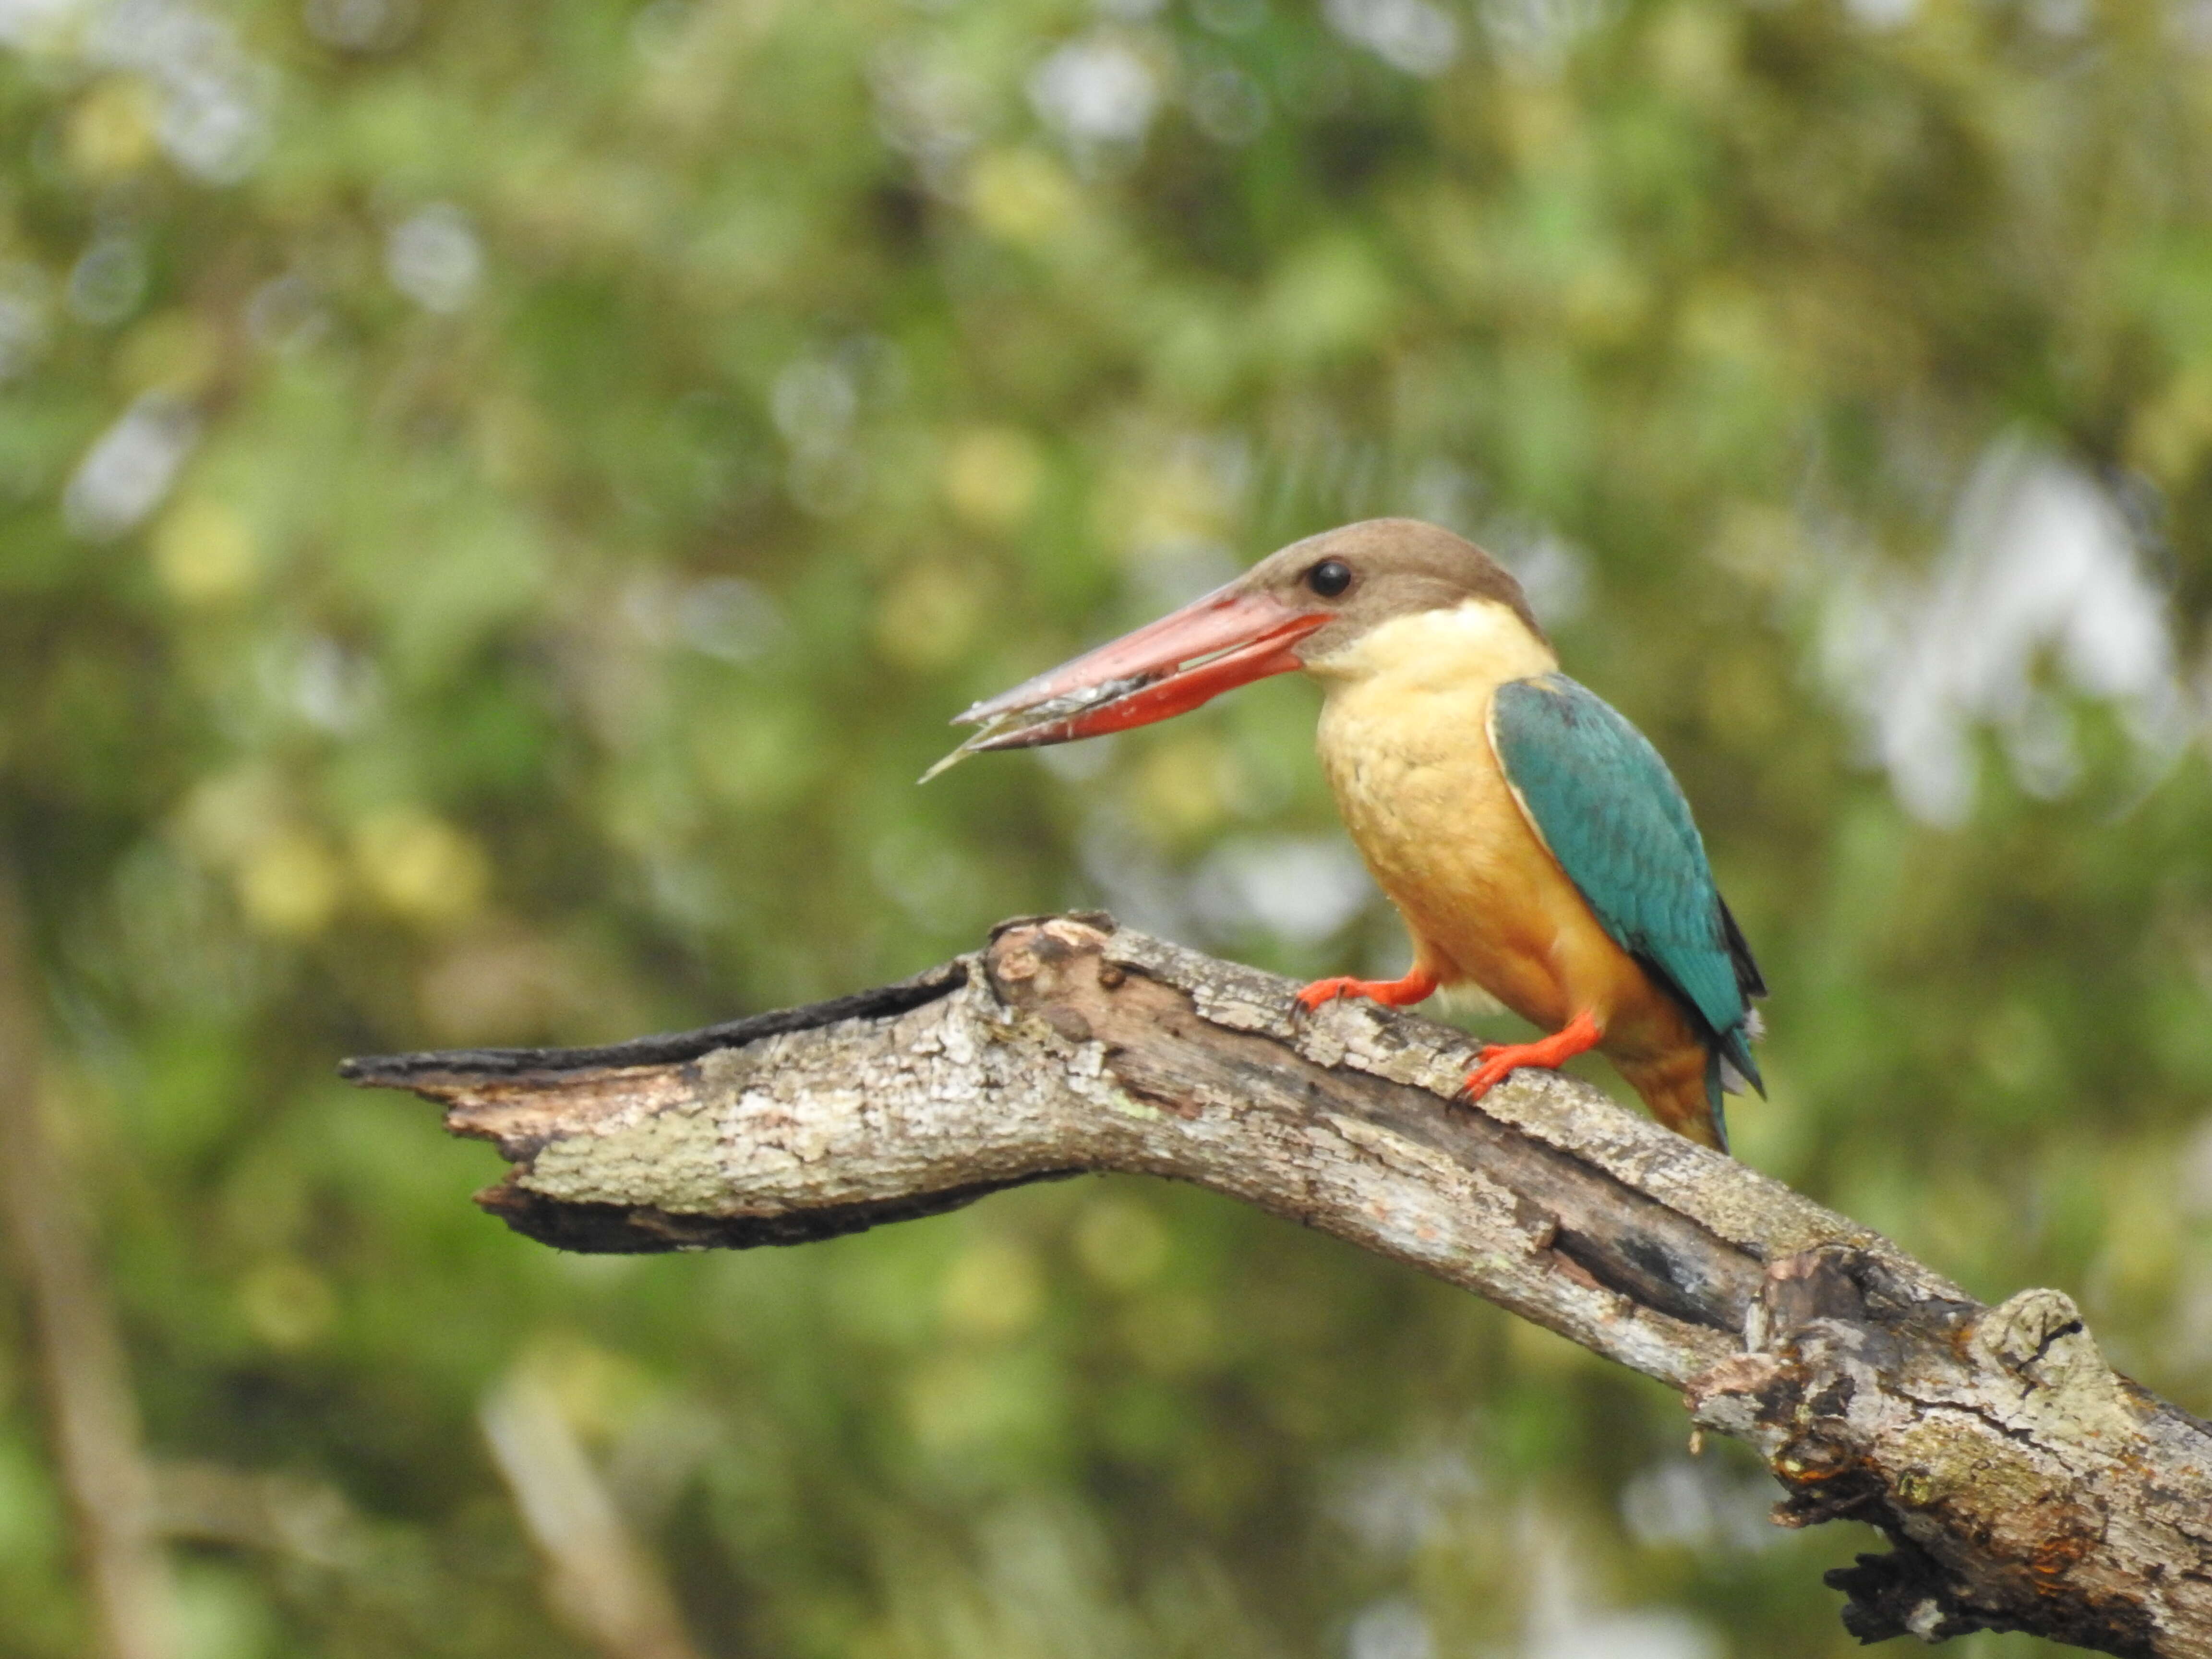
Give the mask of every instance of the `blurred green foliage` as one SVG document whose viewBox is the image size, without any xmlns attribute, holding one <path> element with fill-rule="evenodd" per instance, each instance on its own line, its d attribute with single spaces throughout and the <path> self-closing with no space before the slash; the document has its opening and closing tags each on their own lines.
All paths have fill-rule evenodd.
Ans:
<svg viewBox="0 0 2212 1659">
<path fill-rule="evenodd" d="M 1818 1573 L 1864 1540 L 1767 1528 L 1764 1477 L 1726 1447 L 1690 1462 L 1673 1400 L 1480 1304 L 1221 1201 L 1135 1182 L 1076 1182 L 838 1244 L 720 1259 L 568 1260 L 507 1235 L 465 1201 L 495 1167 L 416 1103 L 338 1088 L 341 1053 L 628 1035 L 845 991 L 967 949 L 995 917 L 1081 902 L 1297 974 L 1401 965 L 1395 923 L 1356 883 L 1310 752 L 1310 690 L 1279 680 L 1170 726 L 1043 757 L 989 757 L 916 790 L 953 711 L 1319 527 L 1387 511 L 1454 523 L 1520 565 L 1573 672 L 1632 714 L 1673 760 L 1771 982 L 1769 1103 L 1737 1107 L 1741 1152 L 1993 1296 L 2037 1282 L 2074 1290 L 2114 1359 L 2188 1407 L 2212 1405 L 2212 14 L 2200 0 L 3 0 L 0 94 L 0 836 L 28 895 L 51 1015 L 50 1100 L 86 1186 L 159 1458 L 282 1480 L 324 1532 L 196 1536 L 178 1547 L 195 1656 L 576 1653 L 475 1416 L 503 1377 L 546 1378 L 712 1656 L 1801 1656 L 1847 1650 Z M 20 1318 L 0 1382 L 0 1649 L 58 1656 L 85 1641 Z"/>
</svg>

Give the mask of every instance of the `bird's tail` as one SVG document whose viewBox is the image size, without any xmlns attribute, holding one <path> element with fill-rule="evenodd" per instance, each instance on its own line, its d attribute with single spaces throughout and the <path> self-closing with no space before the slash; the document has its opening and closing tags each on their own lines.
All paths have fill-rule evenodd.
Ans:
<svg viewBox="0 0 2212 1659">
<path fill-rule="evenodd" d="M 1749 1012 L 1746 1023 L 1723 1033 L 1706 1047 L 1705 1088 L 1711 1127 L 1719 1149 L 1728 1152 L 1729 1146 L 1725 1119 L 1724 1098 L 1727 1093 L 1741 1093 L 1747 1086 L 1764 1099 L 1765 1093 L 1763 1079 L 1750 1048 L 1750 1039 L 1758 1034 L 1756 1011 Z"/>
<path fill-rule="evenodd" d="M 1750 1048 L 1750 1040 L 1760 1034 L 1757 1011 L 1749 1011 L 1744 1023 L 1722 1033 L 1709 1046 L 1720 1065 L 1717 1085 L 1728 1092 L 1741 1092 L 1747 1086 L 1764 1098 L 1765 1091 L 1762 1077 Z"/>
<path fill-rule="evenodd" d="M 1730 1152 L 1726 1121 L 1723 1057 L 1718 1049 L 1710 1048 L 1706 1052 L 1705 1086 L 1711 1128 L 1715 1144 L 1724 1153 Z"/>
</svg>

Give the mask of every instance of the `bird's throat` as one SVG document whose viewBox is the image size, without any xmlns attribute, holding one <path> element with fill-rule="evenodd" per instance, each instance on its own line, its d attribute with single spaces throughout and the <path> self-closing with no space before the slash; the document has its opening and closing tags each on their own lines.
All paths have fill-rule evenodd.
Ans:
<svg viewBox="0 0 2212 1659">
<path fill-rule="evenodd" d="M 1450 609 L 1419 611 L 1383 621 L 1326 656 L 1306 656 L 1304 666 L 1334 696 L 1354 687 L 1370 687 L 1385 696 L 1474 692 L 1484 700 L 1501 683 L 1557 671 L 1556 653 L 1505 605 L 1478 599 Z"/>
</svg>

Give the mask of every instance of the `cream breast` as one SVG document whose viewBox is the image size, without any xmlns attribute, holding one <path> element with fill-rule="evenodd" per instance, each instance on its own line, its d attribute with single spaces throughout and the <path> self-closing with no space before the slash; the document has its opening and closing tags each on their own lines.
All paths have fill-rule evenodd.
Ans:
<svg viewBox="0 0 2212 1659">
<path fill-rule="evenodd" d="M 1305 664 L 1327 691 L 1317 736 L 1323 763 L 1356 840 L 1370 851 L 1360 822 L 1379 810 L 1426 817 L 1425 808 L 1448 808 L 1472 786 L 1491 794 L 1504 787 L 1486 736 L 1491 697 L 1501 684 L 1557 670 L 1557 657 L 1509 608 L 1492 601 L 1473 600 L 1455 607 L 1412 613 L 1377 624 L 1335 653 Z"/>
<path fill-rule="evenodd" d="M 1470 935 L 1504 903 L 1524 905 L 1552 863 L 1533 837 L 1496 762 L 1486 729 L 1491 700 L 1499 684 L 1557 670 L 1557 657 L 1506 606 L 1477 599 L 1450 609 L 1412 613 L 1380 623 L 1338 652 L 1306 665 L 1327 690 L 1317 736 L 1321 757 L 1348 830 L 1377 880 L 1417 932 L 1470 973 L 1480 951 Z"/>
</svg>

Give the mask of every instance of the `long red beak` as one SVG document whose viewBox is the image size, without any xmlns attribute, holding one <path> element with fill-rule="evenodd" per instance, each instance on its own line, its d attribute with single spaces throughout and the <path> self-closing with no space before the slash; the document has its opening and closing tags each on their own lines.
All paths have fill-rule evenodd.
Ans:
<svg viewBox="0 0 2212 1659">
<path fill-rule="evenodd" d="M 1297 610 L 1273 595 L 1241 591 L 1231 583 L 1162 618 L 963 712 L 953 722 L 984 727 L 926 775 L 924 780 L 969 753 L 1057 744 L 1153 723 L 1195 708 L 1221 693 L 1253 681 L 1302 666 L 1291 647 L 1330 619 L 1328 613 Z"/>
</svg>

